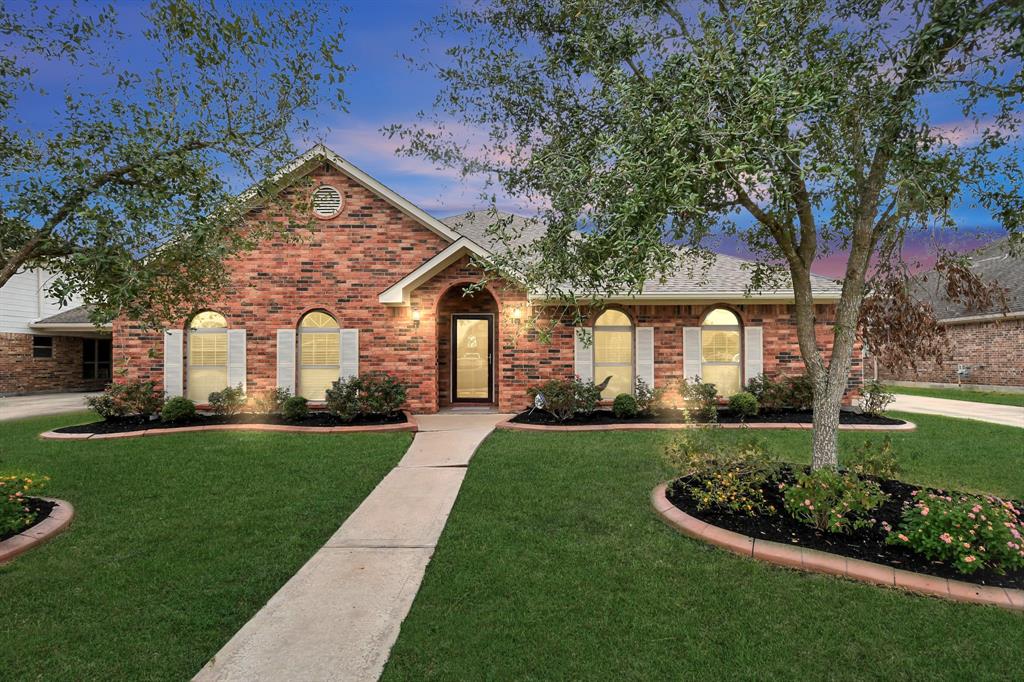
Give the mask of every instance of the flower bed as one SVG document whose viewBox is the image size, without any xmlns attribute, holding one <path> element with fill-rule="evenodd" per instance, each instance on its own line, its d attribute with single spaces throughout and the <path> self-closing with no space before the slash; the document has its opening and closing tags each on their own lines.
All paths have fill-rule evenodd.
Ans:
<svg viewBox="0 0 1024 682">
<path fill-rule="evenodd" d="M 306 417 L 296 420 L 286 420 L 278 415 L 256 414 L 245 413 L 232 416 L 209 415 L 198 413 L 192 418 L 175 422 L 164 422 L 159 420 L 136 416 L 123 418 L 116 418 L 59 428 L 53 433 L 66 434 L 109 434 L 203 426 L 240 425 L 260 425 L 264 424 L 294 427 L 349 427 L 405 424 L 409 421 L 407 415 L 402 411 L 385 415 L 357 415 L 347 422 L 327 412 L 310 412 Z"/>
<path fill-rule="evenodd" d="M 757 488 L 765 511 L 754 513 L 731 509 L 726 506 L 701 504 L 698 499 L 703 481 L 687 475 L 671 482 L 667 487 L 666 498 L 678 509 L 695 518 L 721 528 L 749 537 L 817 550 L 918 573 L 980 585 L 1024 589 L 1024 568 L 1001 573 L 991 568 L 974 569 L 969 565 L 993 550 L 977 540 L 961 553 L 959 560 L 932 558 L 912 549 L 904 530 L 906 526 L 904 519 L 939 514 L 939 504 L 955 504 L 963 494 L 939 490 L 924 489 L 891 479 L 873 479 L 888 498 L 864 518 L 873 523 L 844 532 L 825 532 L 797 519 L 786 510 L 785 491 L 796 483 L 798 471 L 785 466 Z M 1022 504 L 984 496 L 978 501 L 1006 509 L 1012 509 L 1020 528 Z M 931 530 L 934 541 L 944 546 L 957 542 L 942 528 L 936 527 Z M 979 504 L 967 502 L 965 511 L 983 526 Z M 964 534 L 985 532 L 980 526 L 977 532 L 963 523 Z M 1017 551 L 1024 551 L 1024 546 L 1018 545 Z"/>
<path fill-rule="evenodd" d="M 538 409 L 527 409 L 513 417 L 510 422 L 518 424 L 562 426 L 569 426 L 650 424 L 674 425 L 688 423 L 685 411 L 673 409 L 662 410 L 654 413 L 626 418 L 617 417 L 611 410 L 599 409 L 589 414 L 579 413 L 566 420 L 560 421 L 549 412 Z M 758 415 L 741 418 L 724 408 L 717 411 L 717 424 L 766 424 L 771 425 L 804 424 L 809 425 L 813 423 L 813 412 L 809 410 L 763 410 Z M 905 427 L 910 422 L 883 416 L 874 416 L 844 409 L 840 414 L 840 426 Z"/>
<path fill-rule="evenodd" d="M 24 506 L 28 511 L 24 514 L 31 518 L 25 525 L 18 528 L 11 528 L 4 530 L 0 530 L 0 542 L 30 530 L 48 517 L 55 505 L 54 501 L 48 499 L 31 497 L 24 500 Z"/>
</svg>

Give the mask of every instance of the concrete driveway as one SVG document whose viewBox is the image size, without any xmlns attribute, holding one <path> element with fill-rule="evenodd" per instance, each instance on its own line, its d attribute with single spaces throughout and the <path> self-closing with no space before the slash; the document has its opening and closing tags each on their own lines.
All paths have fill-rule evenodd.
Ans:
<svg viewBox="0 0 1024 682">
<path fill-rule="evenodd" d="M 1001 405 L 918 396 L 896 394 L 894 402 L 889 406 L 891 410 L 977 420 L 997 424 L 1024 428 L 1024 407 Z"/>
<path fill-rule="evenodd" d="M 100 395 L 97 393 L 55 393 L 5 397 L 0 397 L 0 421 L 78 411 L 86 409 L 85 401 L 88 396 Z"/>
</svg>

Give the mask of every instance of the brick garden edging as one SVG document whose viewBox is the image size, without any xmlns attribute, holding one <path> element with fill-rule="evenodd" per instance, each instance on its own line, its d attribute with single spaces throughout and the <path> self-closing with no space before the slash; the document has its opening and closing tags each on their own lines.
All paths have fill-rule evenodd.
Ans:
<svg viewBox="0 0 1024 682">
<path fill-rule="evenodd" d="M 496 429 L 505 430 L 538 431 L 631 431 L 676 430 L 704 427 L 732 429 L 795 430 L 812 430 L 812 423 L 789 423 L 785 422 L 773 423 L 751 423 L 747 424 L 735 423 L 716 424 L 696 423 L 637 423 L 576 425 L 542 424 L 529 424 L 513 422 L 509 420 L 496 424 Z M 861 424 L 840 424 L 838 428 L 843 431 L 885 432 L 896 431 L 913 431 L 918 427 L 912 422 L 906 420 L 903 424 L 891 425 Z"/>
<path fill-rule="evenodd" d="M 389 424 L 325 427 L 308 427 L 278 424 L 227 424 L 161 428 L 105 434 L 73 433 L 66 433 L 51 431 L 41 433 L 39 438 L 53 440 L 101 440 L 204 431 L 253 431 L 276 432 L 315 433 L 325 434 L 371 432 L 418 432 L 418 426 L 412 414 L 405 411 L 407 421 L 403 423 Z"/>
<path fill-rule="evenodd" d="M 46 518 L 20 533 L 0 542 L 0 564 L 7 562 L 31 548 L 48 540 L 66 529 L 74 516 L 74 510 L 71 504 L 62 500 L 51 498 L 42 498 L 54 503 L 54 506 Z"/>
<path fill-rule="evenodd" d="M 661 520 L 689 537 L 709 543 L 739 555 L 790 568 L 842 577 L 871 584 L 898 588 L 922 594 L 963 602 L 993 605 L 1008 609 L 1024 611 L 1024 590 L 980 585 L 908 571 L 826 552 L 749 537 L 702 521 L 678 509 L 667 497 L 667 483 L 661 483 L 651 492 L 651 503 Z"/>
</svg>

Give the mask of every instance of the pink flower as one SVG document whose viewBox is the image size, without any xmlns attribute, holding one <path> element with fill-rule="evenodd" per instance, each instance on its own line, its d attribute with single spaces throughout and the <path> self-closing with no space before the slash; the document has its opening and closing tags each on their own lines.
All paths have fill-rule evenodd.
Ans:
<svg viewBox="0 0 1024 682">
<path fill-rule="evenodd" d="M 906 542 L 910 540 L 909 539 L 906 535 L 902 534 L 898 534 L 898 538 L 902 541 Z"/>
<path fill-rule="evenodd" d="M 920 512 L 922 516 L 927 516 L 929 512 L 929 508 L 926 506 L 921 509 L 921 512 Z"/>
<path fill-rule="evenodd" d="M 964 548 L 970 548 L 970 543 L 964 542 L 963 545 Z"/>
<path fill-rule="evenodd" d="M 971 519 L 975 519 L 976 517 L 974 513 L 968 513 L 967 516 Z"/>
<path fill-rule="evenodd" d="M 979 505 L 974 505 L 972 508 L 972 512 L 977 513 L 981 511 L 981 506 Z"/>
<path fill-rule="evenodd" d="M 964 558 L 965 563 L 971 563 L 975 561 L 976 559 L 973 555 L 969 555 L 965 557 Z"/>
<path fill-rule="evenodd" d="M 944 542 L 944 543 L 949 544 L 952 542 L 952 538 L 949 533 L 943 533 L 940 537 L 939 539 Z"/>
</svg>

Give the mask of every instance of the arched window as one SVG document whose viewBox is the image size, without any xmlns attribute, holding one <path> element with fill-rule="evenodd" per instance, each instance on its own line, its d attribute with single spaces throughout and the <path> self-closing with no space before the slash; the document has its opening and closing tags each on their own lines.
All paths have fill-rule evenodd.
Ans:
<svg viewBox="0 0 1024 682">
<path fill-rule="evenodd" d="M 622 393 L 632 394 L 634 382 L 633 325 L 629 317 L 619 310 L 609 309 L 602 313 L 595 322 L 593 333 L 594 380 L 599 384 L 611 375 L 611 381 L 602 393 L 602 399 L 611 399 Z"/>
<path fill-rule="evenodd" d="M 228 386 L 228 344 L 227 325 L 225 317 L 219 313 L 211 311 L 204 311 L 195 315 L 190 322 L 188 333 L 188 356 L 187 397 L 195 402 L 206 403 L 210 393 L 222 390 Z"/>
<path fill-rule="evenodd" d="M 741 328 L 739 319 L 736 314 L 726 308 L 716 308 L 706 315 L 701 327 L 701 373 L 703 382 L 715 384 L 719 395 L 727 397 L 741 390 Z"/>
<path fill-rule="evenodd" d="M 325 400 L 326 391 L 340 376 L 340 331 L 338 322 L 329 314 L 319 311 L 315 311 L 305 314 L 300 322 L 298 337 L 300 353 L 300 361 L 297 394 L 311 400 Z"/>
</svg>

